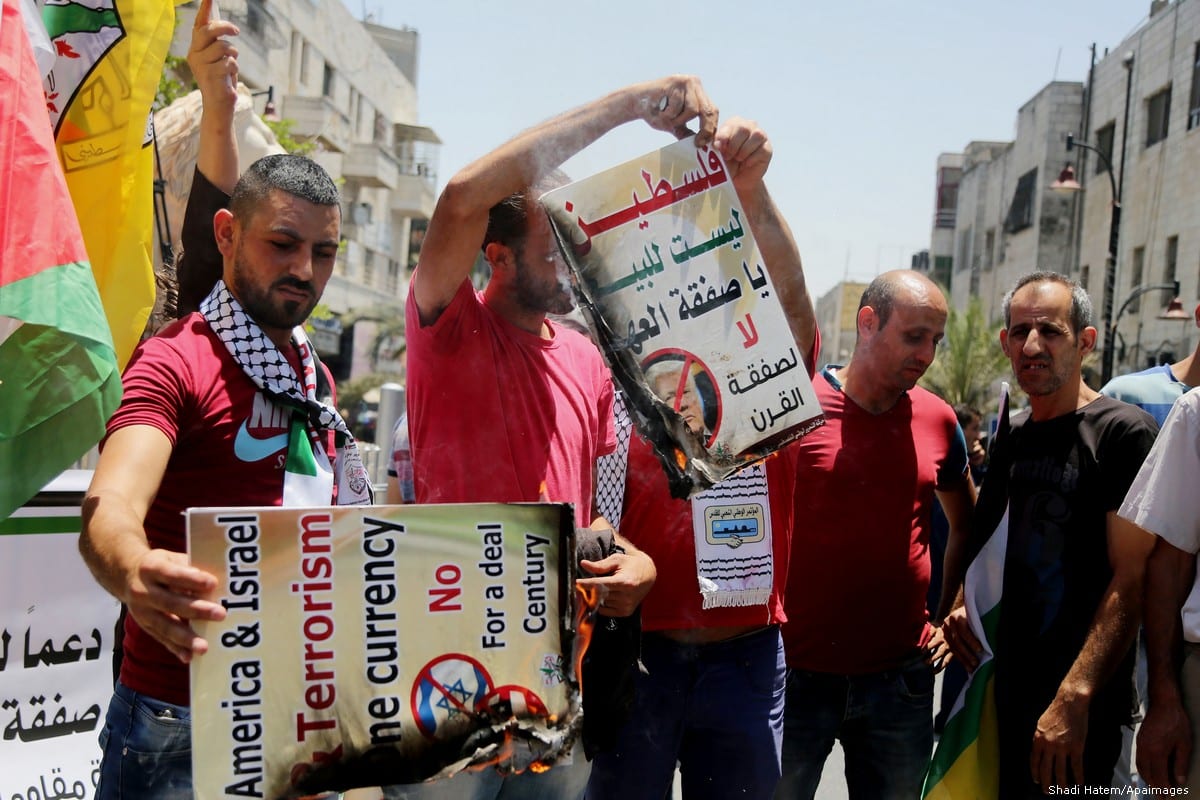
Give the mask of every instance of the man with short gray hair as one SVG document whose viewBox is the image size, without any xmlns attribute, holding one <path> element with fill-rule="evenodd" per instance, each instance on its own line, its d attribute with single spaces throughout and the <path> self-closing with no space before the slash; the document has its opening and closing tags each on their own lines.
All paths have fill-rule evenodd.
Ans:
<svg viewBox="0 0 1200 800">
<path fill-rule="evenodd" d="M 1144 411 L 1098 394 L 1082 381 L 1081 364 L 1097 343 L 1090 299 L 1078 284 L 1055 272 L 1036 272 L 1021 278 L 1003 300 L 1005 327 L 999 336 L 1020 388 L 1029 396 L 1029 412 L 1014 416 L 1009 436 L 996 443 L 978 505 L 972 550 L 976 552 L 1006 512 L 1008 537 L 996 659 L 995 683 L 1000 745 L 1000 797 L 1037 797 L 1070 787 L 1108 787 L 1121 746 L 1121 726 L 1129 722 L 1132 700 L 1132 643 L 1137 630 L 1146 560 L 1154 540 L 1117 516 L 1117 508 L 1153 441 L 1158 426 Z M 949 616 L 944 627 L 947 642 L 969 670 L 979 666 L 979 646 L 960 607 Z"/>
</svg>

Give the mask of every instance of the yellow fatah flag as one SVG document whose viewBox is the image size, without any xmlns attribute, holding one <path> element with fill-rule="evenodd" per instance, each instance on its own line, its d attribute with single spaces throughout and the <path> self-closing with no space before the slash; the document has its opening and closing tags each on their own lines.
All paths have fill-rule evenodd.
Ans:
<svg viewBox="0 0 1200 800">
<path fill-rule="evenodd" d="M 84 0 L 44 5 L 42 15 L 57 58 L 43 86 L 54 131 L 58 153 L 83 234 L 86 249 L 111 332 L 118 361 L 123 367 L 137 343 L 154 304 L 153 243 L 153 154 L 148 117 L 174 30 L 173 0 Z"/>
</svg>

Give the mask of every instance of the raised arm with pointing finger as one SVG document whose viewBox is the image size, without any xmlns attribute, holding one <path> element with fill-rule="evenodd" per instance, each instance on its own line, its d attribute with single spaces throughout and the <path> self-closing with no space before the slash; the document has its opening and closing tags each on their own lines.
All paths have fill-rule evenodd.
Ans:
<svg viewBox="0 0 1200 800">
<path fill-rule="evenodd" d="M 179 316 L 195 311 L 221 276 L 222 262 L 213 235 L 213 218 L 217 210 L 225 207 L 239 175 L 239 151 L 234 125 L 238 75 L 237 48 L 227 38 L 239 35 L 239 29 L 232 22 L 221 20 L 216 13 L 215 0 L 202 0 L 194 21 L 187 61 L 201 93 L 202 104 L 197 162 L 182 226 L 182 251 L 175 267 L 179 286 Z"/>
<path fill-rule="evenodd" d="M 240 31 L 234 23 L 220 19 L 216 12 L 214 0 L 202 0 L 194 21 L 193 34 L 186 59 L 199 88 L 203 101 L 200 142 L 197 167 L 216 187 L 227 193 L 231 193 L 239 175 L 238 164 L 238 146 L 233 124 L 233 120 L 238 93 L 236 88 L 238 77 L 237 48 L 226 38 L 239 35 Z"/>
</svg>

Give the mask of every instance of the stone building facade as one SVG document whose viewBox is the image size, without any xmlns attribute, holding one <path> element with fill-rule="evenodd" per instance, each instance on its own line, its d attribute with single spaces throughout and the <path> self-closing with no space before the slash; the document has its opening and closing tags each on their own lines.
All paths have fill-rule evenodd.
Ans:
<svg viewBox="0 0 1200 800">
<path fill-rule="evenodd" d="M 964 149 L 954 224 L 952 303 L 962 309 L 971 295 L 980 296 L 990 320 L 999 320 L 1002 293 L 1023 273 L 1036 269 L 1055 270 L 1079 280 L 1093 298 L 1102 347 L 1106 347 L 1103 314 L 1114 189 L 1121 195 L 1121 214 L 1112 302 L 1117 331 L 1113 343 L 1116 375 L 1181 358 L 1197 345 L 1193 322 L 1158 319 L 1172 297 L 1171 285 L 1178 280 L 1184 310 L 1191 314 L 1200 298 L 1200 0 L 1153 0 L 1144 19 L 1126 39 L 1096 58 L 1087 84 L 1051 82 L 1018 111 L 1016 136 L 1012 142 L 972 142 Z M 1084 191 L 1064 194 L 1049 189 L 1065 165 L 1071 164 Z M 1103 152 L 1103 159 L 1083 148 L 1066 151 L 1067 132 Z M 944 247 L 945 231 L 934 222 L 930 251 Z M 1137 289 L 1162 286 L 1134 299 Z M 938 182 L 942 180 L 945 156 L 939 157 Z"/>
<path fill-rule="evenodd" d="M 326 331 L 315 341 L 338 379 L 388 367 L 372 360 L 377 318 L 402 311 L 409 275 L 435 201 L 439 139 L 430 128 L 419 125 L 416 81 L 419 37 L 416 31 L 359 23 L 340 0 L 222 0 L 222 15 L 238 24 L 241 33 L 238 39 L 240 80 L 255 92 L 256 110 L 262 115 L 269 100 L 280 118 L 291 122 L 291 136 L 317 145 L 311 156 L 339 180 L 343 198 L 343 246 L 322 302 L 335 314 L 360 319 L 343 330 Z M 171 49 L 175 55 L 186 55 L 197 3 L 178 8 L 179 22 Z"/>
<path fill-rule="evenodd" d="M 1106 152 L 1117 173 L 1122 208 L 1114 298 L 1114 315 L 1137 288 L 1180 281 L 1180 298 L 1189 315 L 1200 297 L 1200 0 L 1179 0 L 1151 3 L 1149 18 L 1132 34 L 1095 63 L 1086 141 Z M 1178 359 L 1196 347 L 1194 323 L 1156 319 L 1173 296 L 1170 290 L 1154 290 L 1131 302 L 1117 323 L 1115 375 Z M 1111 185 L 1101 159 L 1088 152 L 1079 153 L 1076 168 L 1082 185 L 1082 222 L 1079 249 L 1080 274 L 1100 313 L 1111 220 Z M 1126 124 L 1126 94 L 1129 98 Z"/>
<path fill-rule="evenodd" d="M 1065 135 L 1077 129 L 1082 117 L 1083 85 L 1072 82 L 1051 82 L 1017 111 L 1016 136 L 1011 142 L 974 141 L 968 144 L 962 155 L 962 166 L 954 228 L 953 268 L 950 288 L 952 306 L 965 309 L 971 296 L 979 296 L 989 320 L 999 319 L 1002 295 L 1020 275 L 1038 268 L 1073 273 L 1073 220 L 1079 200 L 1073 195 L 1058 195 L 1048 190 L 1065 163 Z"/>
</svg>

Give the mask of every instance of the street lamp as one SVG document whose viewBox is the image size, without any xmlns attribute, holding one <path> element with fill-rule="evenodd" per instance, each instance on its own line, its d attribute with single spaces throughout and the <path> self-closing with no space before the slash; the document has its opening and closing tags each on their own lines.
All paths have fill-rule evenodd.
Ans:
<svg viewBox="0 0 1200 800">
<path fill-rule="evenodd" d="M 1115 177 L 1112 163 L 1108 156 L 1098 148 L 1076 139 L 1073 133 L 1067 133 L 1067 153 L 1077 147 L 1093 152 L 1100 158 L 1106 168 L 1111 188 L 1112 206 L 1105 276 L 1102 313 L 1105 336 L 1102 357 L 1101 386 L 1105 384 L 1112 378 L 1114 356 L 1113 337 L 1115 326 L 1113 314 L 1119 240 L 1125 147 L 1128 139 L 1128 125 L 1134 54 L 1129 51 L 1121 61 L 1127 72 L 1126 91 L 1121 145 L 1120 180 Z M 1068 164 L 1050 186 L 1052 190 L 1069 192 L 1083 190 L 1072 166 Z M 1129 299 L 1139 295 L 1135 293 Z M 1122 309 L 1129 303 L 1128 299 Z"/>
<path fill-rule="evenodd" d="M 275 122 L 279 121 L 279 117 L 274 100 L 274 85 L 269 85 L 267 89 L 251 93 L 252 98 L 265 95 L 267 97 L 262 116 L 264 120 Z"/>
<path fill-rule="evenodd" d="M 1123 302 L 1117 311 L 1110 334 L 1115 335 L 1117 327 L 1122 316 L 1128 307 L 1136 300 L 1144 294 L 1155 291 L 1167 291 L 1172 293 L 1172 299 L 1164 310 L 1156 317 L 1161 320 L 1178 321 L 1191 319 L 1191 317 L 1184 309 L 1179 296 L 1180 288 L 1180 281 L 1175 281 L 1140 287 L 1131 292 Z M 1102 379 L 1102 385 L 1107 384 L 1108 378 Z M 1140 347 L 1140 326 L 1139 328 L 1139 349 Z M 1106 354 L 1110 351 L 1106 344 Z M 1107 377 L 1111 378 L 1111 374 Z"/>
<path fill-rule="evenodd" d="M 1111 161 L 1102 150 L 1086 143 L 1076 141 L 1073 133 L 1068 133 L 1066 140 L 1068 153 L 1077 147 L 1094 152 L 1104 165 L 1110 182 L 1112 203 L 1103 299 L 1103 324 L 1105 332 L 1102 366 L 1101 385 L 1106 384 L 1112 376 L 1114 355 L 1113 336 L 1115 329 L 1113 310 L 1121 215 L 1120 192 Z M 1073 165 L 1067 164 L 1060 173 L 1059 178 L 1050 185 L 1051 190 L 1070 192 L 1081 191 L 1083 187 L 1078 183 Z"/>
</svg>

